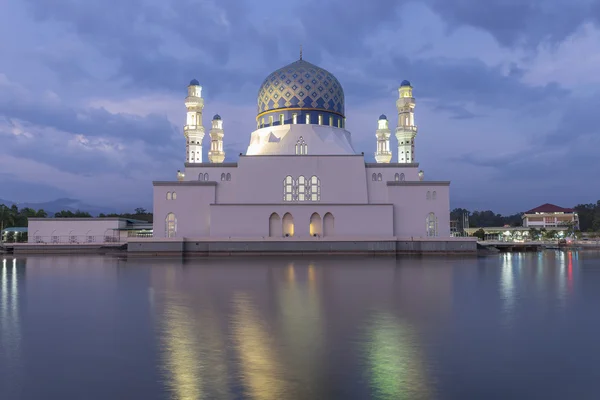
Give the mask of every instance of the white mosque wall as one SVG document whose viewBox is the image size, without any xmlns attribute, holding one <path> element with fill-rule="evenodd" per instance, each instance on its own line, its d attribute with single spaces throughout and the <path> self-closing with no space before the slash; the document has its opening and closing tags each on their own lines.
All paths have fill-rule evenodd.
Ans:
<svg viewBox="0 0 600 400">
<path fill-rule="evenodd" d="M 186 180 L 192 176 L 196 177 L 202 174 L 207 174 L 211 180 L 220 178 L 221 173 L 231 173 L 231 181 L 219 182 L 217 193 L 217 203 L 222 204 L 270 204 L 283 202 L 284 181 L 288 175 L 297 180 L 301 175 L 308 179 L 315 175 L 319 178 L 321 187 L 321 203 L 368 204 L 364 158 L 360 155 L 344 156 L 241 156 L 236 168 L 219 168 L 195 166 L 186 168 Z"/>
<path fill-rule="evenodd" d="M 284 221 L 293 220 L 293 231 L 289 235 L 295 238 L 307 238 L 316 234 L 320 237 L 358 237 L 385 238 L 393 237 L 393 208 L 392 204 L 372 205 L 320 204 L 316 203 L 307 205 L 298 204 L 280 205 L 254 205 L 250 204 L 228 205 L 214 205 L 210 207 L 210 219 L 211 223 L 210 236 L 217 238 L 282 237 L 286 230 Z M 193 237 L 191 232 L 185 235 Z M 311 219 L 313 224 L 311 233 Z"/>
<path fill-rule="evenodd" d="M 153 237 L 166 238 L 166 219 L 170 213 L 174 214 L 176 221 L 176 237 L 189 236 L 210 236 L 210 205 L 215 203 L 216 195 L 216 182 L 175 182 L 155 182 L 154 193 L 154 212 Z M 172 193 L 176 194 L 174 199 Z"/>
<path fill-rule="evenodd" d="M 394 228 L 395 236 L 400 238 L 415 237 L 427 237 L 427 219 L 431 212 L 434 214 L 437 220 L 437 228 L 435 233 L 435 237 L 450 238 L 449 182 L 443 182 L 439 183 L 423 181 L 404 184 L 396 184 L 388 185 L 388 196 L 389 202 L 394 204 Z"/>
</svg>

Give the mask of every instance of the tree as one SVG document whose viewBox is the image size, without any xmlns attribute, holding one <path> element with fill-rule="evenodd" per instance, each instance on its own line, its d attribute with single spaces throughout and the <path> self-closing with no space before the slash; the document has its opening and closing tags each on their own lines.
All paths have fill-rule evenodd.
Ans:
<svg viewBox="0 0 600 400">
<path fill-rule="evenodd" d="M 529 234 L 532 240 L 538 240 L 541 234 L 540 230 L 537 229 L 533 227 L 529 229 Z"/>
<path fill-rule="evenodd" d="M 485 238 L 485 233 L 484 229 L 481 228 L 479 229 L 473 233 L 473 236 L 479 238 L 482 242 Z"/>
<path fill-rule="evenodd" d="M 135 214 L 138 215 L 143 214 L 147 214 L 147 213 L 146 209 L 142 208 L 136 208 L 135 210 Z"/>
</svg>

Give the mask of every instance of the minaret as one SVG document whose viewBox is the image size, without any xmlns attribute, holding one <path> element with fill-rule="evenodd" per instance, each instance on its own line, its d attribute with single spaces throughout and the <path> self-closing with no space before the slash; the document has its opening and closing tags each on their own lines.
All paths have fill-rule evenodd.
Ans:
<svg viewBox="0 0 600 400">
<path fill-rule="evenodd" d="M 209 133 L 211 141 L 211 145 L 210 150 L 208 154 L 209 162 L 214 163 L 223 163 L 225 157 L 225 153 L 223 150 L 223 139 L 224 135 L 222 118 L 218 114 L 213 117 L 212 123 L 212 127 Z"/>
<path fill-rule="evenodd" d="M 191 163 L 202 163 L 202 141 L 205 135 L 204 128 L 202 125 L 202 112 L 204 105 L 204 101 L 201 96 L 202 88 L 197 80 L 193 79 L 188 87 L 188 95 L 185 100 L 185 105 L 187 109 L 187 122 L 184 128 L 184 134 L 186 138 L 186 162 Z"/>
<path fill-rule="evenodd" d="M 396 137 L 398 141 L 398 163 L 411 163 L 415 162 L 414 152 L 415 146 L 414 142 L 417 131 L 417 127 L 414 121 L 414 116 L 415 100 L 412 94 L 412 87 L 409 81 L 404 80 L 399 89 L 399 98 L 396 103 L 398 114 L 398 125 L 396 129 Z"/>
<path fill-rule="evenodd" d="M 389 123 L 386 116 L 382 114 L 379 118 L 378 123 L 378 128 L 376 132 L 377 144 L 377 150 L 375 153 L 375 158 L 377 163 L 390 163 L 392 158 L 392 154 L 390 150 L 389 141 L 391 134 L 389 127 Z"/>
</svg>

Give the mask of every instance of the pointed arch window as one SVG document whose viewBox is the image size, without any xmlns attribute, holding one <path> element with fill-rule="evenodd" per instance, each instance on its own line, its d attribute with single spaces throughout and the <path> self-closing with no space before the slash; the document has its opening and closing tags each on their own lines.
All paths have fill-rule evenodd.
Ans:
<svg viewBox="0 0 600 400">
<path fill-rule="evenodd" d="M 427 191 L 426 195 L 426 199 L 429 200 L 431 200 L 431 192 L 429 191 Z"/>
<path fill-rule="evenodd" d="M 172 198 L 172 194 L 171 192 L 167 192 L 166 194 L 166 198 L 167 200 L 171 200 Z"/>
<path fill-rule="evenodd" d="M 287 176 L 284 180 L 284 194 L 283 199 L 284 201 L 289 202 L 293 201 L 294 197 L 294 180 L 292 176 Z"/>
<path fill-rule="evenodd" d="M 308 186 L 308 193 L 307 200 L 315 202 L 320 201 L 321 187 L 320 183 L 320 179 L 316 176 L 312 176 L 310 179 L 310 182 Z"/>
<path fill-rule="evenodd" d="M 377 180 L 380 181 L 382 181 L 382 175 L 380 172 L 377 176 Z"/>
<path fill-rule="evenodd" d="M 394 177 L 394 179 L 396 182 L 400 181 L 400 176 L 397 172 Z"/>
<path fill-rule="evenodd" d="M 438 236 L 438 225 L 437 218 L 433 212 L 430 212 L 427 217 L 426 220 L 426 231 L 427 237 L 434 237 Z"/>
<path fill-rule="evenodd" d="M 221 175 L 221 181 L 225 181 L 226 177 L 226 175 L 227 174 L 223 173 Z"/>
<path fill-rule="evenodd" d="M 400 181 L 405 181 L 405 175 L 406 174 L 402 173 L 400 175 Z"/>
<path fill-rule="evenodd" d="M 174 192 L 172 194 L 172 200 L 176 200 L 177 198 L 177 194 L 178 193 Z"/>
<path fill-rule="evenodd" d="M 435 191 L 433 191 L 432 194 L 432 200 L 436 200 L 437 196 L 437 192 Z"/>
<path fill-rule="evenodd" d="M 304 176 L 300 176 L 298 179 L 297 191 L 296 194 L 295 199 L 302 202 L 306 200 L 307 186 L 306 178 Z"/>
<path fill-rule="evenodd" d="M 174 213 L 168 213 L 165 219 L 165 234 L 167 238 L 172 238 L 176 237 L 177 227 L 177 220 Z"/>
<path fill-rule="evenodd" d="M 295 154 L 298 155 L 307 155 L 307 145 L 305 141 L 301 135 L 300 137 L 297 141 L 297 142 L 295 146 Z"/>
<path fill-rule="evenodd" d="M 374 173 L 372 175 L 372 181 L 376 181 L 377 179 L 377 175 L 378 174 Z"/>
<path fill-rule="evenodd" d="M 198 180 L 200 181 L 204 181 L 204 174 L 202 173 L 201 172 L 198 176 Z"/>
<path fill-rule="evenodd" d="M 209 180 L 209 176 L 208 173 L 205 173 L 204 176 L 204 181 L 208 181 Z"/>
<path fill-rule="evenodd" d="M 226 175 L 226 181 L 231 181 L 231 175 L 232 174 L 228 173 Z"/>
</svg>

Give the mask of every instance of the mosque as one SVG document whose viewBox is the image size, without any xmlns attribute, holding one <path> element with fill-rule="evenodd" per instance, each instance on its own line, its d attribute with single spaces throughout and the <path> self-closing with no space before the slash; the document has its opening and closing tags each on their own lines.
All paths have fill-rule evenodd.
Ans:
<svg viewBox="0 0 600 400">
<path fill-rule="evenodd" d="M 449 181 L 427 181 L 415 158 L 417 127 L 415 123 L 415 100 L 410 82 L 405 80 L 400 85 L 396 102 L 398 117 L 395 130 L 398 146 L 395 156 L 390 146 L 391 124 L 385 115 L 379 116 L 374 134 L 375 163 L 366 162 L 364 154 L 354 150 L 351 133 L 346 129 L 345 98 L 343 87 L 333 74 L 301 58 L 269 74 L 258 89 L 256 125 L 245 154 L 239 154 L 238 162 L 224 162 L 225 120 L 216 114 L 210 123 L 208 161 L 203 158 L 204 127 L 202 87 L 196 78 L 189 83 L 186 100 L 187 120 L 183 130 L 186 139 L 185 168 L 177 172 L 176 181 L 153 181 L 153 245 L 172 243 L 188 248 L 209 242 L 222 244 L 224 250 L 234 242 L 253 243 L 263 249 L 324 249 L 329 250 L 384 243 L 393 250 L 402 245 L 414 246 L 414 242 L 427 243 L 430 249 L 444 250 L 461 245 L 450 236 Z M 145 248 L 144 240 L 129 242 L 129 251 Z"/>
</svg>

